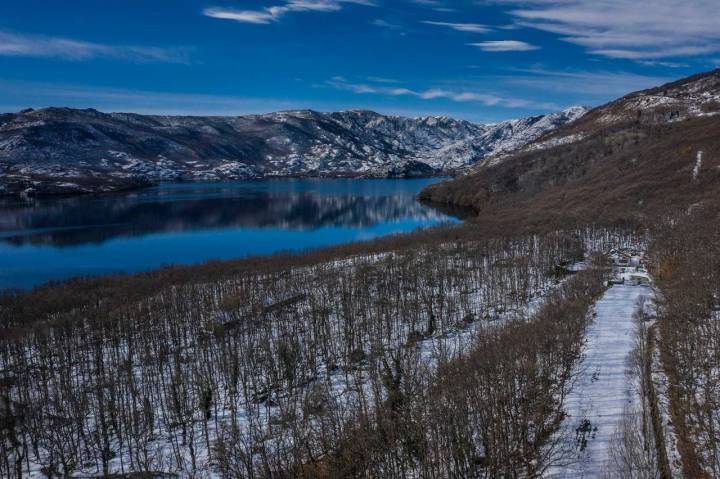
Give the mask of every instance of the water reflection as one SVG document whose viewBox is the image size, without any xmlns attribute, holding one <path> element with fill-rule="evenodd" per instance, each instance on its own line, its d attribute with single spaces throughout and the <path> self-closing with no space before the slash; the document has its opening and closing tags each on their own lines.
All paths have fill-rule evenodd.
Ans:
<svg viewBox="0 0 720 479">
<path fill-rule="evenodd" d="M 264 182 L 243 182 L 223 184 L 185 184 L 169 185 L 127 194 L 96 197 L 78 197 L 33 200 L 7 199 L 0 203 L 0 241 L 18 245 L 27 244 L 60 246 L 102 242 L 118 237 L 142 236 L 152 233 L 234 228 L 273 228 L 303 230 L 332 226 L 362 228 L 385 222 L 415 220 L 431 222 L 443 221 L 447 215 L 419 204 L 414 196 L 428 180 L 275 180 Z"/>
<path fill-rule="evenodd" d="M 186 263 L 317 247 L 405 231 L 446 221 L 455 221 L 452 217 L 416 202 L 415 195 L 432 180 L 273 180 L 206 184 L 174 184 L 130 193 L 95 197 L 50 198 L 33 200 L 7 199 L 0 202 L 0 287 L 33 285 L 53 279 L 118 271 L 138 271 L 169 263 Z"/>
</svg>

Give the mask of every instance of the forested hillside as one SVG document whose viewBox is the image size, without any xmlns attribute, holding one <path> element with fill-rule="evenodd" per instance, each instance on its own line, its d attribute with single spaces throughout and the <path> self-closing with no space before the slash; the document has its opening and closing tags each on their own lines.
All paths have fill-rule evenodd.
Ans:
<svg viewBox="0 0 720 479">
<path fill-rule="evenodd" d="M 590 302 L 602 289 L 603 270 L 594 266 L 566 281 L 567 265 L 583 259 L 585 231 L 553 233 L 504 239 L 483 238 L 473 231 L 438 230 L 415 245 L 389 249 L 341 258 L 286 258 L 283 266 L 239 263 L 245 274 L 215 264 L 213 281 L 198 281 L 184 275 L 175 285 L 158 284 L 141 292 L 121 278 L 113 281 L 116 298 L 102 297 L 103 279 L 67 285 L 65 308 L 52 297 L 60 291 L 51 287 L 28 296 L 8 297 L 3 304 L 3 395 L 6 407 L 3 474 L 105 474 L 127 471 L 160 471 L 198 475 L 218 474 L 224 477 L 315 474 L 324 477 L 355 475 L 402 477 L 414 470 L 424 474 L 478 474 L 489 478 L 519 468 L 535 471 L 547 466 L 540 451 L 562 415 L 562 398 L 580 344 Z M 465 388 L 478 391 L 468 403 Z M 522 405 L 520 397 L 534 397 L 533 401 Z M 72 290 L 86 295 L 71 299 Z M 506 434 L 518 437 L 508 444 Z"/>
<path fill-rule="evenodd" d="M 424 199 L 435 203 L 471 206 L 487 216 L 506 217 L 525 223 L 553 220 L 556 225 L 593 222 L 644 222 L 653 216 L 678 213 L 688 206 L 714 196 L 718 191 L 720 173 L 720 69 L 646 91 L 631 94 L 616 101 L 592 110 L 580 120 L 532 143 L 516 154 L 487 159 L 470 174 L 428 188 L 420 195 Z"/>
<path fill-rule="evenodd" d="M 422 197 L 449 205 L 471 206 L 476 214 L 467 223 L 312 252 L 170 268 L 137 275 L 78 280 L 4 295 L 0 301 L 0 477 L 406 478 L 589 477 L 717 477 L 720 472 L 720 402 L 718 319 L 720 288 L 718 259 L 720 159 L 720 116 L 716 116 L 719 70 L 627 97 L 594 110 L 578 123 L 536 141 L 517 154 L 491 158 L 468 175 L 428 189 Z M 614 402 L 632 405 L 607 412 L 605 394 L 615 391 Z M 604 346 L 618 346 L 619 357 L 603 362 Z M 613 391 L 597 391 L 597 385 L 612 384 Z"/>
<path fill-rule="evenodd" d="M 720 383 L 718 379 L 720 348 L 718 329 L 718 234 L 720 226 L 718 195 L 720 191 L 720 70 L 716 70 L 624 97 L 590 112 L 573 126 L 561 129 L 531 145 L 518 154 L 488 160 L 467 176 L 426 189 L 421 196 L 429 201 L 474 207 L 478 222 L 509 225 L 518 224 L 536 228 L 593 222 L 644 229 L 649 235 L 650 270 L 656 281 L 657 301 L 656 320 L 647 319 L 644 353 L 648 366 L 646 386 L 654 382 L 661 398 L 652 393 L 655 411 L 647 418 L 659 428 L 672 433 L 659 442 L 671 460 L 672 476 L 692 478 L 720 476 L 720 438 L 717 433 L 720 419 Z M 638 477 L 672 477 L 658 468 L 656 474 Z M 635 463 L 628 455 L 623 460 Z"/>
</svg>

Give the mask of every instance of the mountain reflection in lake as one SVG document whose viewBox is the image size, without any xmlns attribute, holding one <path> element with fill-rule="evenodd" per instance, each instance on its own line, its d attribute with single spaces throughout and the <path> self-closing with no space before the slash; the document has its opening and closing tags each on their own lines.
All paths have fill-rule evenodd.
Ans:
<svg viewBox="0 0 720 479">
<path fill-rule="evenodd" d="M 269 180 L 211 184 L 197 183 L 171 184 L 124 194 L 91 197 L 45 198 L 33 200 L 7 199 L 0 202 L 0 288 L 30 286 L 57 279 L 114 272 L 130 272 L 150 269 L 166 264 L 185 264 L 288 250 L 300 250 L 371 238 L 457 220 L 417 202 L 415 196 L 423 187 L 436 180 Z"/>
</svg>

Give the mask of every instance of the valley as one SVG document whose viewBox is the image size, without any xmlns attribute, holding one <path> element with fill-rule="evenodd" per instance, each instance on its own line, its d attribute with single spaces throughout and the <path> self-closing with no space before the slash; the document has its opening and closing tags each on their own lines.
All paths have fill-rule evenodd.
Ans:
<svg viewBox="0 0 720 479">
<path fill-rule="evenodd" d="M 72 280 L 4 294 L 0 299 L 0 387 L 2 431 L 0 474 L 9 477 L 79 477 L 336 478 L 473 477 L 711 478 L 720 475 L 719 351 L 720 243 L 720 69 L 621 97 L 508 150 L 498 149 L 462 162 L 465 173 L 424 187 L 419 197 L 430 204 L 471 209 L 464 221 L 312 250 Z M 396 211 L 417 207 L 412 199 Z M 267 215 L 282 217 L 280 205 Z M 299 121 L 293 112 L 282 124 Z"/>
</svg>

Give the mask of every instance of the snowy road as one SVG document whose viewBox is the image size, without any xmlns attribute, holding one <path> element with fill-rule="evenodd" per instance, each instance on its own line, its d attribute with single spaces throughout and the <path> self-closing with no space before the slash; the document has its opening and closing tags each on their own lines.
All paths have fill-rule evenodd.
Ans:
<svg viewBox="0 0 720 479">
<path fill-rule="evenodd" d="M 584 357 L 578 371 L 579 375 L 566 400 L 566 411 L 568 415 L 561 428 L 562 463 L 548 471 L 547 477 L 558 478 L 596 478 L 608 473 L 607 464 L 611 439 L 622 420 L 624 411 L 627 406 L 639 404 L 639 398 L 636 387 L 631 377 L 626 374 L 629 356 L 635 345 L 635 329 L 633 317 L 639 297 L 652 295 L 652 290 L 646 286 L 634 286 L 627 283 L 614 285 L 604 293 L 595 306 L 596 317 L 588 330 Z"/>
</svg>

